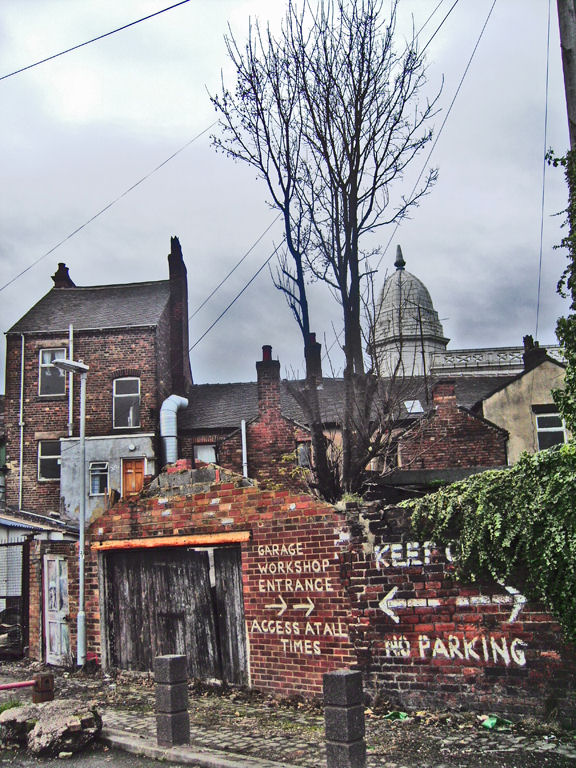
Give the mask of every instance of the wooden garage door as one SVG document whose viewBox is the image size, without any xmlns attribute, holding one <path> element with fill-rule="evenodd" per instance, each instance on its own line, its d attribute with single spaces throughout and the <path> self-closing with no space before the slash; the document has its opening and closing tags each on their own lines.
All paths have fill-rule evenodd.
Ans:
<svg viewBox="0 0 576 768">
<path fill-rule="evenodd" d="M 152 670 L 155 655 L 176 653 L 187 655 L 190 678 L 206 680 L 216 679 L 238 684 L 247 683 L 247 661 L 242 591 L 240 550 L 237 546 L 208 550 L 173 548 L 152 550 L 148 549 L 111 552 L 106 555 L 106 588 L 108 643 L 111 665 L 123 669 Z"/>
</svg>

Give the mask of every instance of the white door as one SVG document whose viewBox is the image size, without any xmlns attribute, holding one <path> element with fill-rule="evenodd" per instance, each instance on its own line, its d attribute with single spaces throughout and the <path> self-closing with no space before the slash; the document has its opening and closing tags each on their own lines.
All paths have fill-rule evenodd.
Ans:
<svg viewBox="0 0 576 768">
<path fill-rule="evenodd" d="M 45 612 L 46 660 L 47 664 L 64 665 L 69 659 L 70 650 L 68 622 L 69 605 L 68 590 L 68 571 L 66 559 L 60 555 L 44 555 L 44 579 L 45 589 L 44 600 Z"/>
</svg>

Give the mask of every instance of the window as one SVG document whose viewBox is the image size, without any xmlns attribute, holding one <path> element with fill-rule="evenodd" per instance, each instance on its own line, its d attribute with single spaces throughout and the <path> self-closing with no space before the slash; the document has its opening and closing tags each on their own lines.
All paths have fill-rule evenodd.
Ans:
<svg viewBox="0 0 576 768">
<path fill-rule="evenodd" d="M 199 445 L 194 445 L 194 459 L 206 463 L 216 463 L 216 452 L 214 444 L 201 444 Z"/>
<path fill-rule="evenodd" d="M 413 400 L 409 400 L 403 401 L 408 414 L 422 414 L 424 411 L 420 400 L 417 399 Z"/>
<path fill-rule="evenodd" d="M 60 476 L 61 449 L 59 440 L 41 440 L 38 444 L 38 480 L 58 480 Z"/>
<path fill-rule="evenodd" d="M 114 380 L 113 401 L 113 424 L 114 428 L 128 428 L 140 426 L 140 378 L 121 378 Z"/>
<path fill-rule="evenodd" d="M 541 450 L 566 442 L 566 431 L 564 422 L 561 416 L 556 412 L 550 412 L 548 413 L 536 413 L 536 424 L 538 443 L 538 449 Z"/>
<path fill-rule="evenodd" d="M 52 366 L 53 360 L 66 358 L 66 348 L 56 348 L 54 349 L 46 349 L 40 350 L 39 363 L 39 386 L 38 393 L 43 396 L 64 395 L 66 390 L 66 375 L 64 371 Z"/>
<path fill-rule="evenodd" d="M 297 445 L 297 458 L 298 466 L 304 468 L 311 468 L 311 442 L 299 442 Z"/>
<path fill-rule="evenodd" d="M 104 495 L 107 493 L 108 487 L 108 462 L 95 461 L 90 463 L 89 469 L 90 475 L 90 496 Z"/>
</svg>

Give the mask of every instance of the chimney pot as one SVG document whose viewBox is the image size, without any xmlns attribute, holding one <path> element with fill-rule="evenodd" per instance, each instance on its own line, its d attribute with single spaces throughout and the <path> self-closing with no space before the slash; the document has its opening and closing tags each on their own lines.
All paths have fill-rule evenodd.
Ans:
<svg viewBox="0 0 576 768">
<path fill-rule="evenodd" d="M 264 361 L 268 361 L 272 360 L 272 346 L 270 345 L 263 345 L 262 350 L 262 360 Z"/>
</svg>

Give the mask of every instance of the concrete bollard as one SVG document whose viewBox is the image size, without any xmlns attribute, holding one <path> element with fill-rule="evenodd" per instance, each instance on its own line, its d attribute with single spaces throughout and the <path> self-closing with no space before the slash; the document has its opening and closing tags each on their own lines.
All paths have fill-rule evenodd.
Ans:
<svg viewBox="0 0 576 768">
<path fill-rule="evenodd" d="M 34 676 L 34 683 L 32 695 L 32 699 L 33 703 L 39 703 L 54 700 L 54 675 L 51 673 L 41 673 Z"/>
<path fill-rule="evenodd" d="M 186 661 L 185 655 L 166 655 L 156 657 L 154 663 L 156 706 L 157 740 L 158 746 L 169 747 L 190 743 L 190 725 L 188 709 L 188 695 Z"/>
<path fill-rule="evenodd" d="M 366 768 L 365 722 L 363 700 L 362 677 L 360 672 L 349 670 L 340 670 L 323 675 L 327 764 L 327 768 Z"/>
</svg>

